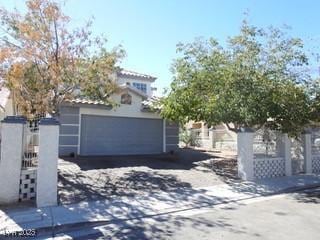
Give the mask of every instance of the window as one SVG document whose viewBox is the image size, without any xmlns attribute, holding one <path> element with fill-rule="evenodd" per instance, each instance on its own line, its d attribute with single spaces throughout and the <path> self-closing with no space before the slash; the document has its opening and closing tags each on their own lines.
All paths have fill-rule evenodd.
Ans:
<svg viewBox="0 0 320 240">
<path fill-rule="evenodd" d="M 122 94 L 121 97 L 121 104 L 126 104 L 130 105 L 132 102 L 132 96 L 130 94 L 126 93 L 124 94 Z"/>
<path fill-rule="evenodd" d="M 147 92 L 147 85 L 144 83 L 138 83 L 134 82 L 133 85 L 134 87 L 140 90 L 145 93 Z"/>
</svg>

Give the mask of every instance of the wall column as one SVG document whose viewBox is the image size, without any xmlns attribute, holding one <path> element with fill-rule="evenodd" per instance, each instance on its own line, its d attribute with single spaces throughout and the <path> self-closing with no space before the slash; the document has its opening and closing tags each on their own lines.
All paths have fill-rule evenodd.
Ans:
<svg viewBox="0 0 320 240">
<path fill-rule="evenodd" d="M 287 176 L 291 176 L 292 174 L 292 167 L 291 150 L 291 141 L 287 134 L 283 134 L 282 136 L 283 142 L 283 155 L 285 162 L 285 175 Z"/>
<path fill-rule="evenodd" d="M 45 118 L 40 120 L 39 127 L 39 154 L 38 158 L 37 181 L 37 189 L 36 194 L 37 207 L 53 206 L 57 204 L 57 166 L 58 160 L 59 138 L 59 122 L 52 118 Z"/>
<path fill-rule="evenodd" d="M 310 174 L 312 173 L 312 149 L 311 136 L 311 132 L 308 130 L 307 130 L 303 132 L 302 137 L 303 147 L 304 151 L 305 167 L 305 173 Z"/>
<path fill-rule="evenodd" d="M 166 147 L 166 121 L 167 120 L 163 119 L 163 152 L 166 153 L 167 152 Z"/>
<path fill-rule="evenodd" d="M 252 129 L 246 128 L 242 128 L 237 134 L 237 152 L 238 171 L 238 175 L 241 179 L 246 180 L 253 180 L 254 178 L 254 168 L 253 164 L 254 161 L 253 144 L 254 133 Z"/>
<path fill-rule="evenodd" d="M 7 204 L 11 203 L 18 202 L 19 198 L 19 189 L 21 169 L 23 153 L 24 127 L 26 121 L 25 117 L 9 116 L 2 121 L 1 130 L 1 148 L 0 171 L 0 204 Z"/>
</svg>

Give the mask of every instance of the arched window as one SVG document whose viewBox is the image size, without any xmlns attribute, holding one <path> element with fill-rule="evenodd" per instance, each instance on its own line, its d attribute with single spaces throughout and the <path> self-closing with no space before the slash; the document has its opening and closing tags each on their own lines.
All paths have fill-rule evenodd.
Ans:
<svg viewBox="0 0 320 240">
<path fill-rule="evenodd" d="M 129 106 L 132 102 L 132 96 L 130 94 L 126 93 L 125 93 L 121 95 L 121 104 L 129 104 Z"/>
</svg>

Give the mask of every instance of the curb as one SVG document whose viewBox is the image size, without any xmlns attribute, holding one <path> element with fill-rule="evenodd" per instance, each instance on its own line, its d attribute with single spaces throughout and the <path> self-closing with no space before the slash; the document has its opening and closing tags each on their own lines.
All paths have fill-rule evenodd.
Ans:
<svg viewBox="0 0 320 240">
<path fill-rule="evenodd" d="M 273 195 L 277 194 L 288 193 L 294 192 L 298 191 L 297 192 L 309 189 L 312 189 L 320 187 L 320 183 L 315 183 L 317 184 L 310 184 L 306 186 L 298 186 L 292 187 L 282 190 L 281 190 L 274 194 Z"/>
<path fill-rule="evenodd" d="M 63 234 L 66 230 L 70 231 L 79 230 L 80 228 L 91 227 L 95 227 L 100 225 L 104 225 L 112 223 L 116 223 L 122 221 L 127 221 L 140 219 L 147 218 L 180 212 L 195 209 L 199 209 L 207 207 L 226 204 L 239 202 L 256 198 L 263 197 L 271 196 L 295 192 L 300 192 L 305 190 L 312 189 L 320 187 L 320 184 L 311 184 L 306 186 L 298 186 L 292 187 L 275 192 L 267 193 L 240 199 L 222 201 L 214 204 L 207 202 L 199 203 L 199 207 L 193 207 L 195 206 L 189 207 L 187 206 L 173 210 L 151 214 L 145 214 L 140 216 L 128 218 L 128 217 L 106 220 L 100 220 L 86 221 L 67 224 L 43 227 L 36 229 L 38 234 L 37 236 L 40 237 L 50 236 L 54 237 L 60 234 Z"/>
</svg>

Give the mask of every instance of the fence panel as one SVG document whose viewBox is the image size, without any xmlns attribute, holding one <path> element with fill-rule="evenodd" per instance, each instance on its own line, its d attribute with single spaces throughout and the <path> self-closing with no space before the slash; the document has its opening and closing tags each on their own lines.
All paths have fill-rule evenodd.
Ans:
<svg viewBox="0 0 320 240">
<path fill-rule="evenodd" d="M 313 127 L 311 136 L 312 152 L 312 172 L 315 173 L 320 173 L 320 128 L 314 128 Z"/>
</svg>

